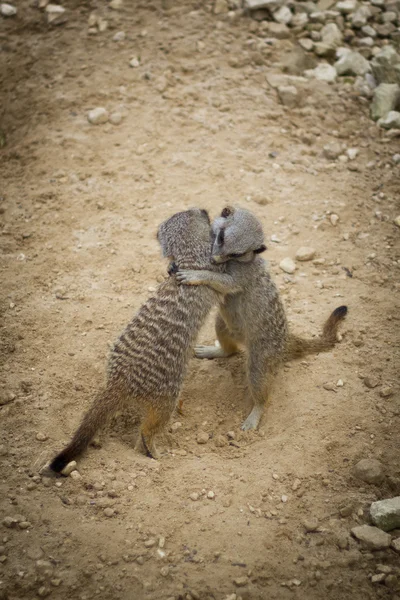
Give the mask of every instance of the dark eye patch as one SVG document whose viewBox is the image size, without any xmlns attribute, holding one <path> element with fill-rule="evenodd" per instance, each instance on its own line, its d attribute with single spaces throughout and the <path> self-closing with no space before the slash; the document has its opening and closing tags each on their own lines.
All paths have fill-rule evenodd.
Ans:
<svg viewBox="0 0 400 600">
<path fill-rule="evenodd" d="M 234 253 L 229 255 L 230 258 L 238 258 L 244 256 L 245 253 Z"/>
<path fill-rule="evenodd" d="M 218 234 L 217 239 L 217 244 L 221 246 L 224 242 L 224 231 L 225 230 L 221 229 Z"/>
<path fill-rule="evenodd" d="M 265 245 L 261 245 L 260 247 L 255 250 L 254 249 L 254 253 L 258 254 L 263 252 L 266 251 L 267 247 Z"/>
</svg>

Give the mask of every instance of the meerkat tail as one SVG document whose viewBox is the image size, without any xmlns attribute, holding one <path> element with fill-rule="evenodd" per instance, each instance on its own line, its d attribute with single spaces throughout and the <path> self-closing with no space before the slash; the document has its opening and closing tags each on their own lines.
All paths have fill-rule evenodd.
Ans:
<svg viewBox="0 0 400 600">
<path fill-rule="evenodd" d="M 81 423 L 68 446 L 55 457 L 49 465 L 49 469 L 55 473 L 61 473 L 65 466 L 84 452 L 97 432 L 118 409 L 123 399 L 122 393 L 118 390 L 114 388 L 107 388 L 98 394 L 94 400 L 91 407 L 85 415 Z"/>
<path fill-rule="evenodd" d="M 330 350 L 335 344 L 337 341 L 338 326 L 344 319 L 348 311 L 347 306 L 338 306 L 331 314 L 324 325 L 322 333 L 318 338 L 312 339 L 305 339 L 289 333 L 286 354 L 288 359 L 298 358 L 308 354 L 322 352 Z"/>
</svg>

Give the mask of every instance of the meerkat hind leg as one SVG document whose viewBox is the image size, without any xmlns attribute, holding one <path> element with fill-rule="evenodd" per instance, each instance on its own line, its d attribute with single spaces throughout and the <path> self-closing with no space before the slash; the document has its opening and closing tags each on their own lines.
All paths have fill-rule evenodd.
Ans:
<svg viewBox="0 0 400 600">
<path fill-rule="evenodd" d="M 139 437 L 136 445 L 136 449 L 151 458 L 157 459 L 161 457 L 156 447 L 154 437 L 165 428 L 175 407 L 175 402 L 163 399 L 159 399 L 159 406 L 150 406 L 142 422 L 139 433 Z"/>
<path fill-rule="evenodd" d="M 195 347 L 195 355 L 197 358 L 204 359 L 225 358 L 237 353 L 239 349 L 237 344 L 231 333 L 220 315 L 217 315 L 216 324 L 216 333 L 220 345 L 211 346 L 197 345 Z"/>
<path fill-rule="evenodd" d="M 262 356 L 257 356 L 254 352 L 249 355 L 247 367 L 248 378 L 248 382 L 253 402 L 253 407 L 250 413 L 240 428 L 245 431 L 257 429 L 264 411 L 265 404 L 268 397 L 269 380 L 273 371 L 273 364 L 267 366 Z"/>
</svg>

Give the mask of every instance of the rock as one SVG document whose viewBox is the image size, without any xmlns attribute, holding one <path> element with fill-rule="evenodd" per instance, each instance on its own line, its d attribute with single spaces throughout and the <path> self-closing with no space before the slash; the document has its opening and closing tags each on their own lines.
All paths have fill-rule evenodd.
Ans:
<svg viewBox="0 0 400 600">
<path fill-rule="evenodd" d="M 81 480 L 82 479 L 82 475 L 77 470 L 73 470 L 70 474 L 70 478 L 75 481 Z"/>
<path fill-rule="evenodd" d="M 155 539 L 151 538 L 144 542 L 144 544 L 146 548 L 150 548 L 154 547 L 157 543 Z"/>
<path fill-rule="evenodd" d="M 4 526 L 7 528 L 16 528 L 18 524 L 18 519 L 11 517 L 5 517 L 2 522 L 3 526 Z"/>
<path fill-rule="evenodd" d="M 0 14 L 5 17 L 11 17 L 16 15 L 17 13 L 17 8 L 7 3 L 3 3 L 1 4 L 0 5 Z"/>
<path fill-rule="evenodd" d="M 391 542 L 391 536 L 376 527 L 374 527 L 367 525 L 360 525 L 362 526 L 357 526 L 352 529 L 351 532 L 354 537 L 360 541 L 368 548 L 372 550 L 379 550 L 384 549 L 389 547 Z"/>
<path fill-rule="evenodd" d="M 222 14 L 229 12 L 229 6 L 227 0 L 215 0 L 213 12 L 217 15 Z"/>
<path fill-rule="evenodd" d="M 386 117 L 389 112 L 394 110 L 400 105 L 400 87 L 398 84 L 382 83 L 376 87 L 373 93 L 373 100 L 371 106 L 371 116 L 374 121 Z"/>
<path fill-rule="evenodd" d="M 340 219 L 338 215 L 333 213 L 333 214 L 330 215 L 330 221 L 333 226 L 336 226 Z"/>
<path fill-rule="evenodd" d="M 198 444 L 206 444 L 209 440 L 209 435 L 207 432 L 201 431 L 197 434 L 196 440 Z"/>
<path fill-rule="evenodd" d="M 283 6 L 274 12 L 273 16 L 274 20 L 278 23 L 281 23 L 287 25 L 291 22 L 293 15 L 290 9 L 286 6 Z"/>
<path fill-rule="evenodd" d="M 352 13 L 356 10 L 357 6 L 357 0 L 341 0 L 343 1 L 339 1 L 335 6 L 335 9 L 343 13 L 344 14 L 348 14 Z"/>
<path fill-rule="evenodd" d="M 322 41 L 315 44 L 314 50 L 317 55 L 322 56 L 330 56 L 334 57 L 336 48 L 342 43 L 343 36 L 338 26 L 334 23 L 329 23 L 323 27 L 321 31 L 321 35 Z"/>
<path fill-rule="evenodd" d="M 45 9 L 47 16 L 47 23 L 54 25 L 60 25 L 66 21 L 65 12 L 65 8 L 60 5 L 52 4 L 48 4 Z"/>
<path fill-rule="evenodd" d="M 392 541 L 391 546 L 396 552 L 400 553 L 400 537 L 393 540 Z"/>
<path fill-rule="evenodd" d="M 400 164 L 400 154 L 398 153 L 397 153 L 392 156 L 393 163 L 394 162 L 396 164 Z"/>
<path fill-rule="evenodd" d="M 367 25 L 363 27 L 362 26 L 361 30 L 363 34 L 369 37 L 375 38 L 377 34 L 376 33 L 375 29 L 369 25 Z"/>
<path fill-rule="evenodd" d="M 111 507 L 107 507 L 103 510 L 103 514 L 108 518 L 111 518 L 115 513 L 114 509 L 111 508 Z"/>
<path fill-rule="evenodd" d="M 392 46 L 386 46 L 372 59 L 371 64 L 372 72 L 375 78 L 378 83 L 395 83 L 400 85 L 400 56 Z"/>
<path fill-rule="evenodd" d="M 124 41 L 126 39 L 126 35 L 124 31 L 120 31 L 116 33 L 115 34 L 112 39 L 116 42 Z"/>
<path fill-rule="evenodd" d="M 96 125 L 103 124 L 107 122 L 109 117 L 108 111 L 104 108 L 102 107 L 98 107 L 93 109 L 89 112 L 87 116 L 89 123 Z"/>
<path fill-rule="evenodd" d="M 42 442 L 44 442 L 48 440 L 48 435 L 41 432 L 40 432 L 36 434 L 36 440 Z"/>
<path fill-rule="evenodd" d="M 291 26 L 294 28 L 304 28 L 304 26 L 308 23 L 309 19 L 309 18 L 306 12 L 300 12 L 302 13 L 297 13 L 293 15 L 292 14 Z M 300 45 L 302 41 L 303 40 L 308 38 L 303 38 L 299 40 Z"/>
<path fill-rule="evenodd" d="M 400 215 L 398 216 L 394 219 L 394 224 L 398 227 L 400 227 Z M 391 393 L 388 395 L 391 395 L 392 391 Z M 384 396 L 387 397 L 389 396 Z"/>
<path fill-rule="evenodd" d="M 293 274 L 296 270 L 296 266 L 294 262 L 290 257 L 286 257 L 280 262 L 279 266 L 281 270 L 289 274 Z"/>
<path fill-rule="evenodd" d="M 340 59 L 334 65 L 338 75 L 364 75 L 370 71 L 371 69 L 369 62 L 358 52 L 349 51 L 342 55 Z"/>
<path fill-rule="evenodd" d="M 270 37 L 280 39 L 287 39 L 291 36 L 289 28 L 285 24 L 273 22 L 268 22 L 266 25 L 266 33 L 268 33 Z"/>
<path fill-rule="evenodd" d="M 373 389 L 379 385 L 379 379 L 376 377 L 372 376 L 368 376 L 364 378 L 364 384 L 367 388 L 372 389 Z"/>
<path fill-rule="evenodd" d="M 381 397 L 386 398 L 390 397 L 393 393 L 393 388 L 390 386 L 383 386 L 379 392 Z M 395 218 L 394 223 L 398 225 L 400 228 L 400 216 L 396 219 Z M 399 157 L 399 163 L 400 161 L 400 155 Z M 395 222 L 398 221 L 397 223 Z"/>
<path fill-rule="evenodd" d="M 361 480 L 366 483 L 378 485 L 383 482 L 384 478 L 384 471 L 382 463 L 375 459 L 371 459 L 367 458 L 361 460 L 354 466 L 353 473 L 356 478 Z"/>
<path fill-rule="evenodd" d="M 249 581 L 249 580 L 247 576 L 243 576 L 233 580 L 233 583 L 238 587 L 243 587 L 247 585 Z"/>
<path fill-rule="evenodd" d="M 342 152 L 342 148 L 340 144 L 336 142 L 333 143 L 329 144 L 328 144 L 323 147 L 323 156 L 329 160 L 333 160 L 337 159 Z"/>
<path fill-rule="evenodd" d="M 359 153 L 359 149 L 357 148 L 349 148 L 346 150 L 346 154 L 351 161 L 355 160 Z"/>
<path fill-rule="evenodd" d="M 384 531 L 390 531 L 397 528 L 400 528 L 400 496 L 392 498 L 378 501 L 372 503 L 370 509 L 370 513 L 372 521 L 375 525 Z"/>
<path fill-rule="evenodd" d="M 386 576 L 384 573 L 380 573 L 382 574 L 377 574 L 372 576 L 371 579 L 371 583 L 379 583 L 383 582 Z"/>
<path fill-rule="evenodd" d="M 314 532 L 318 529 L 318 519 L 314 517 L 310 517 L 310 518 L 305 520 L 303 523 L 305 530 L 307 533 Z"/>
<path fill-rule="evenodd" d="M 1 390 L 0 393 L 0 406 L 3 406 L 10 403 L 14 400 L 15 400 L 16 396 L 14 393 L 3 390 Z"/>
<path fill-rule="evenodd" d="M 118 112 L 114 112 L 113 114 L 112 112 L 109 118 L 109 122 L 114 125 L 118 125 L 121 123 L 123 119 L 123 115 L 122 114 Z"/>
<path fill-rule="evenodd" d="M 311 260 L 315 257 L 316 251 L 314 248 L 308 247 L 300 247 L 297 251 L 295 256 L 296 260 L 301 261 L 307 261 Z"/>
<path fill-rule="evenodd" d="M 247 9 L 251 11 L 253 10 L 268 9 L 271 11 L 275 10 L 283 5 L 283 0 L 245 0 L 244 5 Z"/>
<path fill-rule="evenodd" d="M 315 69 L 307 70 L 304 73 L 306 77 L 313 78 L 330 83 L 334 82 L 337 77 L 337 73 L 335 68 L 331 65 L 327 63 L 320 63 Z"/>
<path fill-rule="evenodd" d="M 219 434 L 221 435 L 217 435 L 214 440 L 215 446 L 219 448 L 224 447 L 228 444 L 228 442 L 226 438 L 223 435 Z"/>
<path fill-rule="evenodd" d="M 378 125 L 383 128 L 386 129 L 400 129 L 400 112 L 396 111 L 390 111 L 386 116 L 378 120 Z"/>
<path fill-rule="evenodd" d="M 123 0 L 110 0 L 112 1 L 108 4 L 109 8 L 110 8 L 114 10 L 121 10 L 123 7 Z"/>
<path fill-rule="evenodd" d="M 283 105 L 292 108 L 298 106 L 299 102 L 299 95 L 297 89 L 293 86 L 278 86 L 278 95 L 280 100 Z"/>
<path fill-rule="evenodd" d="M 193 501 L 197 501 L 199 498 L 199 494 L 195 492 L 194 492 L 190 494 L 189 498 Z"/>
<path fill-rule="evenodd" d="M 353 13 L 351 19 L 352 27 L 357 28 L 361 28 L 367 25 L 368 19 L 372 16 L 370 8 L 367 6 L 362 6 Z"/>
<path fill-rule="evenodd" d="M 67 464 L 61 472 L 62 475 L 67 476 L 71 474 L 72 472 L 72 471 L 76 470 L 77 465 L 76 461 L 71 461 L 71 462 Z"/>
<path fill-rule="evenodd" d="M 136 68 L 140 66 L 140 61 L 137 57 L 133 57 L 130 61 L 129 64 L 131 68 Z"/>
<path fill-rule="evenodd" d="M 308 51 L 312 51 L 314 46 L 314 42 L 309 38 L 301 38 L 299 41 L 300 46 L 305 50 Z M 335 77 L 336 75 L 336 69 L 335 71 Z"/>
<path fill-rule="evenodd" d="M 213 499 L 211 500 L 215 499 L 215 493 L 213 491 L 209 491 L 207 494 L 207 498 L 209 499 Z"/>
</svg>

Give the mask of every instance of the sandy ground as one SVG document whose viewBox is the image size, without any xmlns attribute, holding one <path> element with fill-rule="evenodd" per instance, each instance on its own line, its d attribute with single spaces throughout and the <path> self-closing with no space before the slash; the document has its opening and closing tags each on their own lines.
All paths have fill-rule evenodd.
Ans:
<svg viewBox="0 0 400 600">
<path fill-rule="evenodd" d="M 283 108 L 265 75 L 281 71 L 279 64 L 291 64 L 299 51 L 292 40 L 280 40 L 273 46 L 263 43 L 250 19 L 225 20 L 210 13 L 210 4 L 186 0 L 165 11 L 158 2 L 128 3 L 122 11 L 110 11 L 101 3 L 68 3 L 68 23 L 51 29 L 33 3 L 20 2 L 17 18 L 1 21 L 0 47 L 1 120 L 9 143 L 0 151 L 1 297 L 1 385 L 0 515 L 17 518 L 25 529 L 0 527 L 0 598 L 12 600 L 51 596 L 62 599 L 283 599 L 399 599 L 399 577 L 390 586 L 369 580 L 383 565 L 399 576 L 399 555 L 393 550 L 368 552 L 350 534 L 351 527 L 367 522 L 370 501 L 400 494 L 398 361 L 399 230 L 392 221 L 398 214 L 399 168 L 390 159 L 399 146 L 368 119 L 368 108 L 345 82 L 332 86 L 308 84 L 297 109 Z M 285 365 L 277 378 L 259 432 L 244 434 L 238 429 L 249 408 L 241 357 L 216 361 L 192 361 L 183 392 L 186 413 L 174 418 L 162 444 L 167 454 L 157 463 L 135 453 L 135 413 L 120 415 L 102 440 L 79 461 L 80 479 L 42 480 L 38 469 L 67 442 L 104 377 L 108 347 L 167 271 L 155 238 L 158 224 L 174 212 L 192 206 L 205 207 L 214 217 L 227 202 L 249 207 L 262 221 L 268 242 L 267 261 L 284 299 L 291 325 L 297 333 L 316 335 L 331 310 L 341 303 L 350 306 L 341 341 L 332 352 Z M 387 476 L 380 486 L 368 485 L 353 477 L 354 462 L 369 456 L 383 461 Z M 315 247 L 318 261 L 301 263 L 292 277 L 280 271 L 279 262 L 302 246 Z M 358 147 L 359 157 L 347 164 L 322 157 L 323 145 L 339 140 L 346 148 Z M 92 126 L 86 113 L 98 105 L 122 115 L 122 123 Z M 88 36 L 87 18 L 94 7 L 110 22 L 107 32 Z M 214 342 L 212 315 L 199 340 Z M 318 518 L 318 531 L 307 532 L 303 522 L 311 517 Z M 203 446 L 196 442 L 198 430 L 209 432 L 211 440 Z M 123 29 L 127 40 L 115 43 L 111 37 Z M 389 385 L 394 393 L 385 399 L 380 395 Z M 135 55 L 141 62 L 136 69 L 128 65 Z M 222 434 L 227 445 L 214 444 Z M 340 216 L 333 227 L 331 213 Z"/>
</svg>

